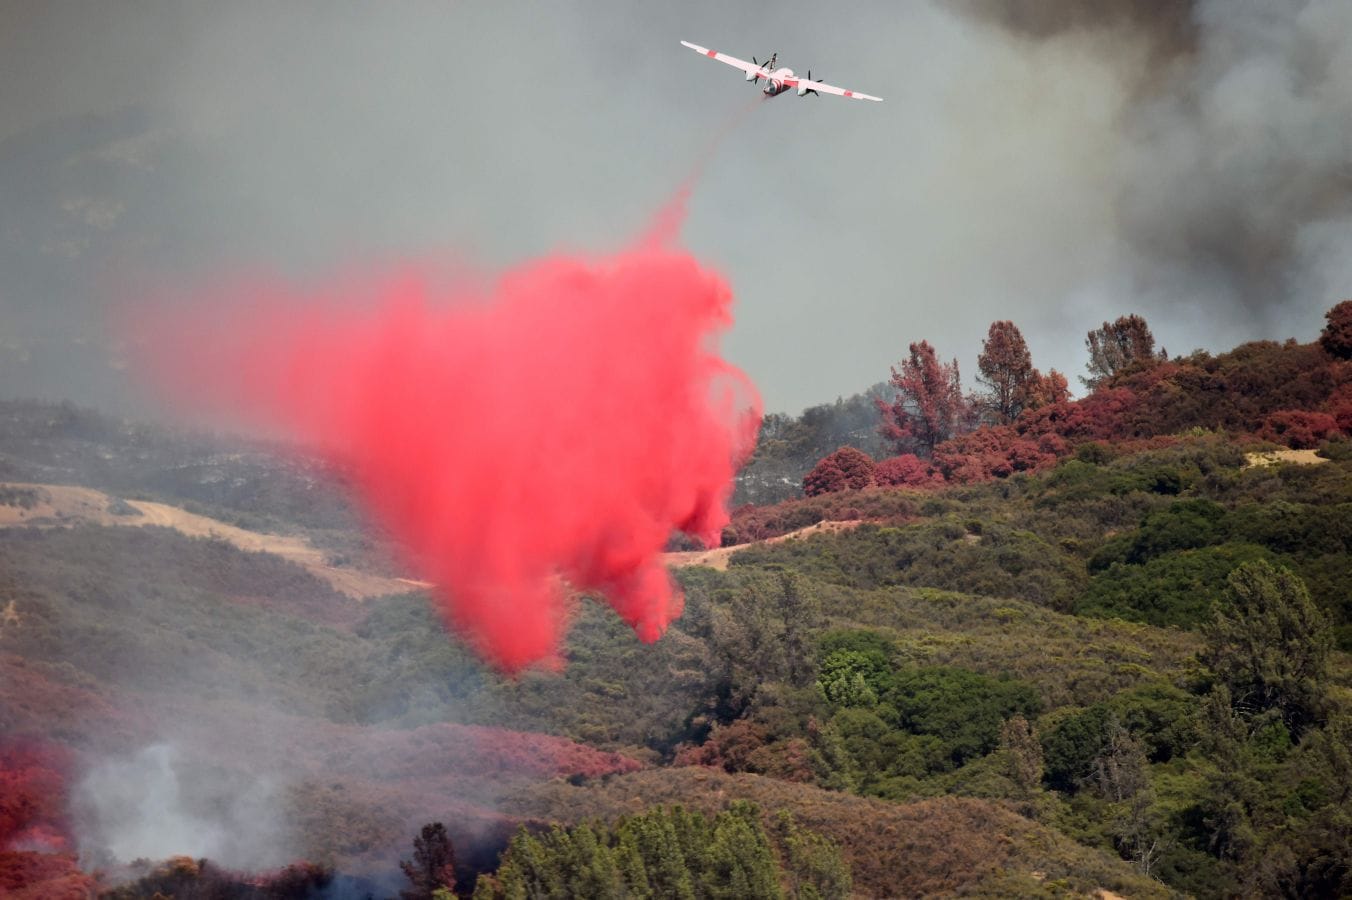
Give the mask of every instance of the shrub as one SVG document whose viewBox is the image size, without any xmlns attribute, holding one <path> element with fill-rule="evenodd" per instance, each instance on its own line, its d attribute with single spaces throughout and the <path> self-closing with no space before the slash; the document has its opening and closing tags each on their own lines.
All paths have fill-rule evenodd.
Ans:
<svg viewBox="0 0 1352 900">
<path fill-rule="evenodd" d="M 1316 449 L 1322 441 L 1338 432 L 1338 422 L 1331 414 L 1298 410 L 1280 410 L 1269 415 L 1264 421 L 1259 433 L 1262 438 L 1283 444 L 1294 449 Z"/>
<path fill-rule="evenodd" d="M 1225 537 L 1224 524 L 1226 512 L 1219 504 L 1207 499 L 1191 499 L 1176 502 L 1164 509 L 1148 514 L 1135 532 L 1119 536 L 1106 543 L 1089 561 L 1090 571 L 1102 571 L 1114 562 L 1140 564 L 1172 551 L 1200 548 L 1221 542 Z"/>
<path fill-rule="evenodd" d="M 896 673 L 894 687 L 887 697 L 898 712 L 902 728 L 914 734 L 935 736 L 940 739 L 952 764 L 958 767 L 970 759 L 987 754 L 997 747 L 1003 722 L 1014 715 L 1035 716 L 1041 709 L 1041 701 L 1034 686 L 1012 679 L 1001 679 L 954 667 L 930 667 L 905 670 Z"/>
<path fill-rule="evenodd" d="M 935 465 L 949 482 L 970 483 L 1008 477 L 1016 472 L 1034 471 L 1054 465 L 1066 447 L 1065 441 L 1055 434 L 1032 435 L 1026 436 L 1019 433 L 1013 425 L 981 429 L 946 442 L 935 448 L 934 455 Z"/>
<path fill-rule="evenodd" d="M 883 460 L 875 465 L 874 472 L 876 483 L 882 486 L 907 486 L 914 487 L 942 483 L 942 476 L 935 472 L 932 466 L 914 454 L 904 454 Z"/>
<path fill-rule="evenodd" d="M 1076 791 L 1083 779 L 1088 776 L 1093 761 L 1101 751 L 1113 714 L 1106 704 L 1096 704 L 1086 709 L 1064 717 L 1043 735 L 1044 779 L 1050 788 L 1068 792 Z"/>
<path fill-rule="evenodd" d="M 886 656 L 878 650 L 836 650 L 825 657 L 820 667 L 817 685 L 824 698 L 834 705 L 850 707 L 867 707 L 876 705 L 880 696 L 884 695 L 891 686 L 891 667 Z"/>
<path fill-rule="evenodd" d="M 874 484 L 874 464 L 872 459 L 860 450 L 847 446 L 840 448 L 820 461 L 803 480 L 804 493 L 809 497 L 844 490 L 858 490 Z"/>
<path fill-rule="evenodd" d="M 1100 618 L 1118 618 L 1163 627 L 1197 628 L 1210 620 L 1212 604 L 1224 598 L 1227 576 L 1241 563 L 1272 557 L 1264 548 L 1250 544 L 1224 544 L 1206 548 L 1170 552 L 1135 566 L 1115 562 L 1095 575 L 1073 609 L 1076 614 Z"/>
</svg>

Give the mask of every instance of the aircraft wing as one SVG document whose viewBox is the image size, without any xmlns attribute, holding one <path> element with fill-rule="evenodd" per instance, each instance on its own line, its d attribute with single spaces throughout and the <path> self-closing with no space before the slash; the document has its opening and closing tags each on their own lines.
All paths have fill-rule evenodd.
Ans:
<svg viewBox="0 0 1352 900">
<path fill-rule="evenodd" d="M 763 78 L 768 77 L 768 72 L 762 67 L 754 63 L 743 60 L 682 40 L 681 44 L 703 55 L 737 68 L 746 73 Z"/>
<path fill-rule="evenodd" d="M 881 102 L 882 98 L 855 91 L 845 89 L 817 81 L 810 81 L 805 78 L 794 78 L 785 82 L 786 86 L 795 87 L 804 86 L 811 90 L 850 98 Z"/>
</svg>

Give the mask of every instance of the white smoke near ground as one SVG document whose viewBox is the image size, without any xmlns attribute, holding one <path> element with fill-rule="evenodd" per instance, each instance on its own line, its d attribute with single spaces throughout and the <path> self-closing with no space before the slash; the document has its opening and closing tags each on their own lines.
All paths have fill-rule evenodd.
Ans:
<svg viewBox="0 0 1352 900">
<path fill-rule="evenodd" d="M 72 801 L 74 823 L 82 861 L 86 866 L 129 863 L 139 859 L 159 860 L 177 855 L 209 859 L 227 868 L 254 871 L 277 867 L 291 861 L 287 828 L 283 817 L 281 785 L 268 778 L 225 771 L 195 763 L 189 755 L 172 744 L 162 743 L 149 746 L 130 757 L 109 759 L 89 769 L 76 788 Z"/>
</svg>

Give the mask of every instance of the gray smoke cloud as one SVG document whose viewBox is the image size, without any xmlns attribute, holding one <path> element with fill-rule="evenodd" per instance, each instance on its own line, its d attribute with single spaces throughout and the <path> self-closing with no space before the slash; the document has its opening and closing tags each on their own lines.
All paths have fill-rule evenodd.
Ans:
<svg viewBox="0 0 1352 900">
<path fill-rule="evenodd" d="M 1352 293 L 1352 286 L 1344 281 L 1352 233 L 1352 6 L 1339 1 L 1287 2 L 1257 4 L 1202 3 L 1195 9 L 1201 35 L 1196 53 L 1171 77 L 1168 91 L 1143 103 L 1127 124 L 1134 150 L 1127 162 L 1122 211 L 1126 234 L 1148 259 L 1157 262 L 1165 285 L 1215 281 L 1216 289 L 1238 298 L 1251 312 L 1337 291 Z"/>
<path fill-rule="evenodd" d="M 1124 247 L 1124 285 L 1149 309 L 1167 317 L 1180 304 L 1217 316 L 1221 333 L 1281 336 L 1295 324 L 1307 339 L 1316 316 L 1343 296 L 1352 296 L 1352 24 L 1352 5 L 1336 0 L 1266 0 L 1260 3 L 1217 0 L 1082 3 L 1013 1 L 1000 4 L 958 2 L 955 7 L 980 20 L 994 22 L 1017 40 L 1076 43 L 1114 56 L 1128 91 L 1115 126 L 1121 142 L 1107 185 Z"/>
<path fill-rule="evenodd" d="M 87 867 L 130 862 L 140 859 L 159 860 L 178 855 L 209 859 L 224 867 L 257 872 L 282 865 L 293 859 L 282 809 L 280 785 L 268 777 L 221 770 L 198 763 L 171 743 L 150 745 L 129 758 L 108 759 L 88 770 L 77 785 L 72 800 L 74 825 L 82 861 Z"/>
</svg>

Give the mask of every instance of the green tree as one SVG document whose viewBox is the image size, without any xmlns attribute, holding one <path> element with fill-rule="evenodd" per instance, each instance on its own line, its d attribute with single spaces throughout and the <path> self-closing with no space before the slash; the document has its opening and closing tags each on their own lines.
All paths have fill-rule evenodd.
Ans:
<svg viewBox="0 0 1352 900">
<path fill-rule="evenodd" d="M 850 882 L 849 871 L 835 845 L 811 831 L 795 827 L 775 833 L 781 839 L 779 855 L 768 836 L 757 806 L 738 800 L 710 821 L 701 814 L 681 807 L 660 808 L 622 819 L 612 827 L 599 823 L 554 828 L 536 837 L 523 829 L 513 838 L 495 875 L 480 876 L 474 895 L 479 900 L 529 900 L 578 897 L 621 898 L 687 898 L 693 900 L 720 898 L 783 898 L 782 882 L 802 885 L 795 897 L 846 897 Z"/>
<path fill-rule="evenodd" d="M 997 747 L 1002 723 L 1013 714 L 1033 715 L 1041 710 L 1041 701 L 1035 688 L 1018 680 L 995 678 L 957 667 L 928 667 L 901 671 L 895 674 L 894 686 L 887 699 L 899 714 L 902 727 L 913 734 L 934 736 L 941 739 L 955 767 L 971 759 L 988 753 Z"/>
<path fill-rule="evenodd" d="M 1069 792 L 1076 791 L 1089 775 L 1094 761 L 1103 747 L 1112 713 L 1105 704 L 1097 704 L 1082 711 L 1065 717 L 1043 735 L 1042 741 L 1045 763 L 1045 777 L 1048 785 L 1054 789 Z"/>
<path fill-rule="evenodd" d="M 811 637 L 821 624 L 820 604 L 814 593 L 804 589 L 797 575 L 787 571 L 778 571 L 770 579 L 753 581 L 731 596 L 731 602 L 714 617 L 713 647 L 723 666 L 724 709 L 720 715 L 725 721 L 737 718 L 756 703 L 768 684 L 786 683 L 794 687 L 810 687 L 816 676 L 815 644 Z"/>
<path fill-rule="evenodd" d="M 635 817 L 624 822 L 619 830 L 632 829 L 648 876 L 648 882 L 654 897 L 692 899 L 696 896 L 694 883 L 670 814 L 657 813 Z"/>
<path fill-rule="evenodd" d="M 1260 560 L 1239 565 L 1228 578 L 1227 603 L 1217 605 L 1212 623 L 1204 632 L 1205 645 L 1199 659 L 1229 691 L 1235 710 L 1250 716 L 1274 709 L 1294 736 L 1324 719 L 1332 638 L 1325 618 L 1314 605 L 1302 580 L 1288 569 Z"/>
<path fill-rule="evenodd" d="M 844 900 L 851 895 L 852 879 L 849 867 L 836 843 L 817 833 L 800 827 L 788 811 L 780 811 L 775 818 L 773 828 L 774 838 L 781 850 L 788 876 L 788 895 L 796 900 Z"/>
<path fill-rule="evenodd" d="M 704 896 L 732 900 L 751 900 L 755 898 L 774 900 L 783 897 L 775 857 L 759 818 L 758 808 L 745 801 L 735 801 L 715 819 L 709 855 L 711 865 L 704 878 Z"/>
<path fill-rule="evenodd" d="M 591 826 L 584 823 L 568 831 L 560 841 L 561 849 L 567 850 L 565 877 L 570 886 L 581 895 L 606 900 L 615 900 L 623 896 L 623 888 L 619 869 L 616 863 L 614 854 L 598 836 Z"/>
<path fill-rule="evenodd" d="M 650 887 L 649 877 L 639 845 L 637 834 L 634 829 L 624 829 L 618 833 L 616 841 L 616 858 L 627 897 L 645 900 L 654 896 Z"/>
<path fill-rule="evenodd" d="M 831 653 L 823 660 L 817 682 L 818 689 L 826 700 L 835 705 L 849 707 L 868 707 L 875 706 L 890 679 L 890 665 L 879 651 L 838 650 Z"/>
</svg>

